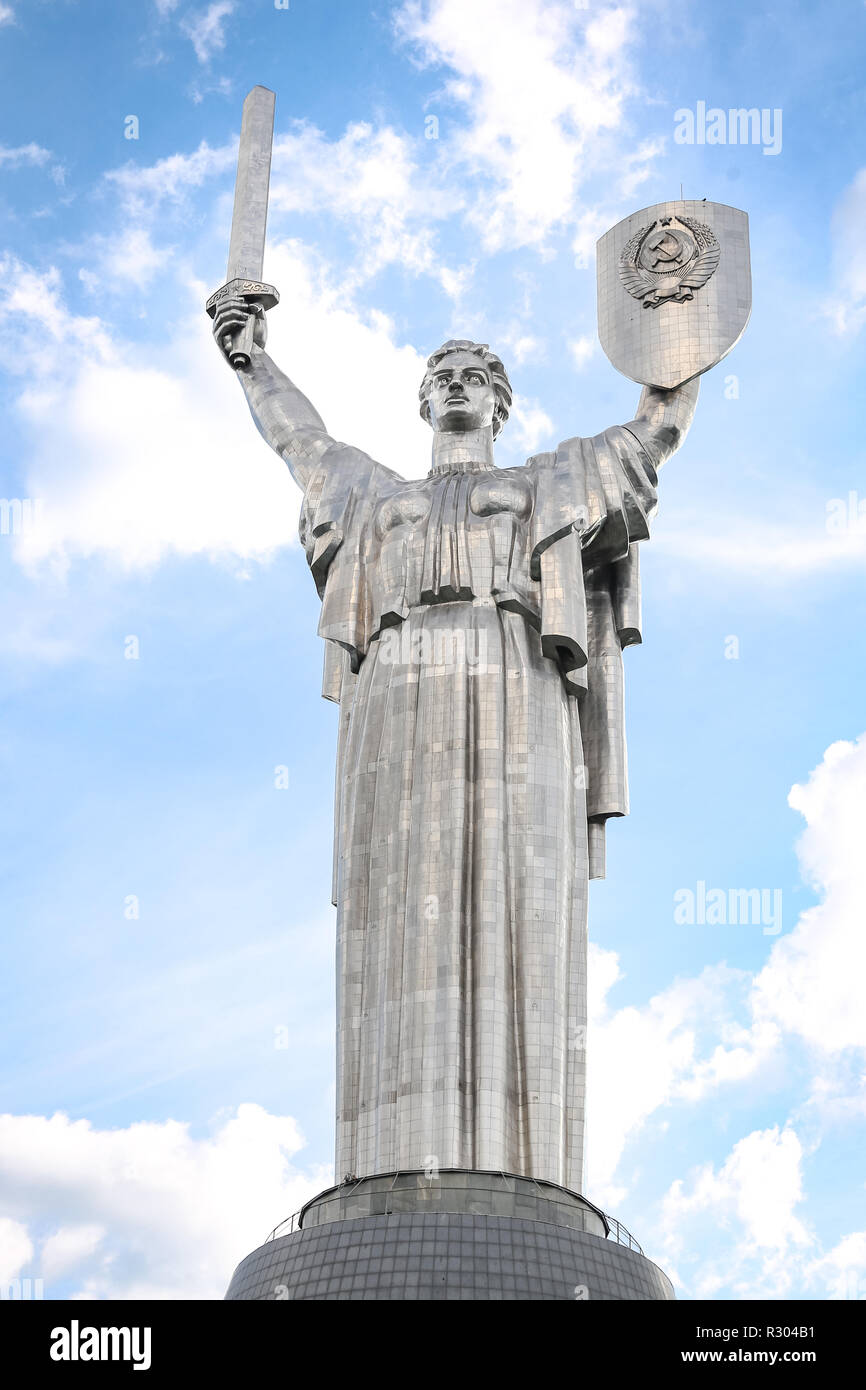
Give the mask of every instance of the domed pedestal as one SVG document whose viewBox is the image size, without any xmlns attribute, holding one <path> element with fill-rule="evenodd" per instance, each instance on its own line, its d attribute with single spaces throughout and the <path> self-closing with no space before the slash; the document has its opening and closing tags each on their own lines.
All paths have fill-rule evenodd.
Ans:
<svg viewBox="0 0 866 1390">
<path fill-rule="evenodd" d="M 348 1181 L 319 1195 L 237 1266 L 226 1295 L 227 1300 L 603 1300 L 673 1300 L 675 1295 L 668 1277 L 644 1255 L 627 1232 L 580 1196 L 554 1184 L 498 1173 L 444 1169 L 432 1175 L 423 1171 L 392 1173 Z"/>
</svg>

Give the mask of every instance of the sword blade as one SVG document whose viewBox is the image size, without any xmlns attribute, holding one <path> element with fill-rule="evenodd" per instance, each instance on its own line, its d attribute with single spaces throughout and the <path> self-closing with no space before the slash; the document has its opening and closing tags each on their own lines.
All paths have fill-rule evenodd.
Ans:
<svg viewBox="0 0 866 1390">
<path fill-rule="evenodd" d="M 227 280 L 239 279 L 261 281 L 266 231 L 274 119 L 275 94 L 265 87 L 255 86 L 246 97 L 243 109 L 227 275 Z"/>
</svg>

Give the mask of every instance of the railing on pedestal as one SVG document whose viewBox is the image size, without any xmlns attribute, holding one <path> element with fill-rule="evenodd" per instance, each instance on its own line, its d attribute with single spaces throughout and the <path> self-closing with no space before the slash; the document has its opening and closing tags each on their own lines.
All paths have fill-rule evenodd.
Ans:
<svg viewBox="0 0 866 1390">
<path fill-rule="evenodd" d="M 607 1238 L 641 1255 L 645 1254 L 640 1245 L 628 1229 L 616 1218 L 604 1215 L 608 1230 Z M 301 1208 L 275 1227 L 266 1238 L 266 1243 L 291 1234 L 302 1228 L 302 1218 L 305 1208 Z M 340 1186 L 353 1190 L 363 1182 L 359 1179 L 346 1179 Z M 394 1177 L 395 1184 L 400 1174 L 395 1172 Z M 502 1176 L 505 1181 L 507 1177 L 503 1172 Z"/>
</svg>

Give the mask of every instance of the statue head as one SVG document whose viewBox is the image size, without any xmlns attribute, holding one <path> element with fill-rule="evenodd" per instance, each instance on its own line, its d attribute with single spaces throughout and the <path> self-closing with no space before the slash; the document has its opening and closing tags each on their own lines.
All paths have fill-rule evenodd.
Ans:
<svg viewBox="0 0 866 1390">
<path fill-rule="evenodd" d="M 508 417 L 512 396 L 509 380 L 502 362 L 486 345 L 464 340 L 449 340 L 428 358 L 426 372 L 419 392 L 421 416 L 436 430 L 459 432 L 492 426 L 493 436 L 497 435 Z"/>
</svg>

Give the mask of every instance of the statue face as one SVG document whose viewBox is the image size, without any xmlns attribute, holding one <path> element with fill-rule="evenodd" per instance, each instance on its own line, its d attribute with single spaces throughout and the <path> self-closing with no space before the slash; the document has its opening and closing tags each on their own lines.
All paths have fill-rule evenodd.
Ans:
<svg viewBox="0 0 866 1390">
<path fill-rule="evenodd" d="M 432 374 L 428 401 L 431 424 L 436 431 L 469 431 L 492 425 L 496 406 L 496 397 L 489 369 L 480 357 L 470 352 L 454 352 L 441 359 Z"/>
</svg>

